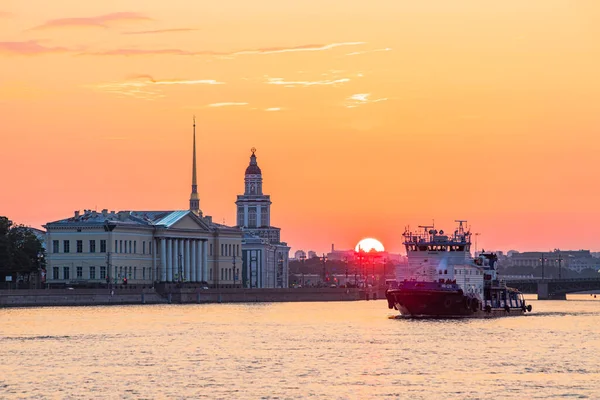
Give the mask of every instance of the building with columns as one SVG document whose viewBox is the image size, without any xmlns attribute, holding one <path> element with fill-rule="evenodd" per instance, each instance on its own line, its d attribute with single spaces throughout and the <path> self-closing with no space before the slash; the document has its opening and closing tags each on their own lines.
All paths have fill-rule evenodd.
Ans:
<svg viewBox="0 0 600 400">
<path fill-rule="evenodd" d="M 243 232 L 237 228 L 214 223 L 211 217 L 203 215 L 197 190 L 195 121 L 194 120 L 193 145 L 192 188 L 188 210 L 162 211 L 109 211 L 105 209 L 100 212 L 90 210 L 76 211 L 72 217 L 48 223 L 44 226 L 46 230 L 47 258 L 47 284 L 121 284 L 126 282 L 131 284 L 178 283 L 196 283 L 213 287 L 240 287 L 240 264 L 236 265 L 236 260 L 241 258 Z"/>
<path fill-rule="evenodd" d="M 289 249 L 286 243 L 281 241 L 280 234 L 280 228 L 271 225 L 271 212 L 270 207 L 272 203 L 269 195 L 263 194 L 263 187 L 262 172 L 257 163 L 255 151 L 253 147 L 249 165 L 245 172 L 245 190 L 243 195 L 238 195 L 236 203 L 237 209 L 237 225 L 244 233 L 242 244 L 242 283 L 244 288 L 287 288 L 289 280 Z"/>
</svg>

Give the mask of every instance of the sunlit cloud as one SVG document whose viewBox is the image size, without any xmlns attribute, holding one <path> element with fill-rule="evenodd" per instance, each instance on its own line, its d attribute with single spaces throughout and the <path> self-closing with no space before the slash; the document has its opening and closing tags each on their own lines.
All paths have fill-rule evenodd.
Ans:
<svg viewBox="0 0 600 400">
<path fill-rule="evenodd" d="M 0 54 L 19 55 L 35 55 L 55 53 L 65 53 L 71 51 L 63 47 L 49 47 L 38 44 L 36 41 L 24 41 L 22 42 L 0 42 Z"/>
<path fill-rule="evenodd" d="M 130 77 L 130 81 L 98 84 L 94 85 L 88 85 L 87 87 L 100 91 L 119 95 L 126 96 L 148 100 L 152 100 L 165 97 L 165 94 L 156 86 L 165 85 L 219 85 L 225 83 L 210 79 L 190 80 L 176 79 L 158 80 L 149 75 L 138 75 Z"/>
<path fill-rule="evenodd" d="M 351 81 L 349 78 L 344 78 L 328 80 L 308 81 L 287 81 L 282 78 L 268 78 L 268 80 L 264 83 L 274 85 L 281 85 L 285 87 L 309 86 L 328 85 L 336 85 L 344 83 Z"/>
<path fill-rule="evenodd" d="M 174 33 L 179 32 L 183 32 L 196 31 L 199 29 L 191 28 L 173 28 L 171 29 L 163 29 L 153 30 L 137 31 L 123 32 L 123 34 L 130 35 L 136 35 L 155 34 Z"/>
<path fill-rule="evenodd" d="M 341 43 L 336 43 L 321 45 L 304 45 L 292 47 L 275 47 L 243 50 L 231 52 L 219 52 L 207 50 L 195 51 L 191 51 L 174 48 L 168 49 L 137 49 L 125 48 L 94 52 L 83 53 L 87 55 L 129 56 L 160 55 L 202 56 L 204 55 L 217 56 L 228 58 L 233 58 L 237 56 L 250 55 L 271 54 L 297 52 L 318 51 L 323 51 L 342 46 L 353 46 L 363 44 L 365 42 L 345 42 Z"/>
<path fill-rule="evenodd" d="M 348 56 L 360 55 L 364 54 L 378 52 L 385 52 L 393 50 L 390 48 L 380 48 L 382 49 L 367 50 L 363 51 L 359 51 L 348 53 L 345 55 Z"/>
<path fill-rule="evenodd" d="M 279 107 L 272 107 L 271 108 L 267 108 L 263 111 L 271 112 L 280 111 L 283 109 Z"/>
<path fill-rule="evenodd" d="M 134 12 L 118 12 L 92 17 L 63 18 L 50 20 L 41 25 L 34 28 L 35 30 L 46 29 L 70 27 L 87 27 L 106 28 L 114 24 L 122 22 L 129 22 L 150 21 L 152 19 L 142 14 Z"/>
<path fill-rule="evenodd" d="M 389 99 L 386 98 L 370 99 L 371 94 L 367 93 L 362 93 L 358 94 L 355 94 L 349 97 L 346 101 L 345 106 L 348 108 L 353 108 L 362 105 L 366 104 L 379 102 L 384 101 Z"/>
<path fill-rule="evenodd" d="M 221 102 L 219 103 L 213 103 L 208 105 L 208 107 L 219 107 L 238 106 L 244 106 L 249 104 L 246 102 Z"/>
<path fill-rule="evenodd" d="M 341 42 L 343 43 L 321 44 L 304 45 L 292 47 L 280 47 L 264 48 L 253 50 L 246 50 L 235 52 L 228 55 L 265 54 L 283 53 L 290 52 L 322 51 L 327 50 L 342 46 L 353 46 L 365 44 L 365 42 Z"/>
</svg>

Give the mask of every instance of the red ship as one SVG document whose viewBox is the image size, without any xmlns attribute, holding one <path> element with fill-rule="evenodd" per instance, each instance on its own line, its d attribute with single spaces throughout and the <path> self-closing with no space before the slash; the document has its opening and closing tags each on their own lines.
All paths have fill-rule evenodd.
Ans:
<svg viewBox="0 0 600 400">
<path fill-rule="evenodd" d="M 515 289 L 507 287 L 499 277 L 497 271 L 497 254 L 483 252 L 475 258 L 471 258 L 471 234 L 465 227 L 467 220 L 457 220 L 459 225 L 452 235 L 445 234 L 443 230 L 437 231 L 434 226 L 419 226 L 420 232 L 414 233 L 407 229 L 403 235 L 409 262 L 398 269 L 397 280 L 386 292 L 389 308 L 398 310 L 402 316 L 419 317 L 491 317 L 521 315 L 531 311 L 532 307 L 526 303 L 522 293 Z"/>
</svg>

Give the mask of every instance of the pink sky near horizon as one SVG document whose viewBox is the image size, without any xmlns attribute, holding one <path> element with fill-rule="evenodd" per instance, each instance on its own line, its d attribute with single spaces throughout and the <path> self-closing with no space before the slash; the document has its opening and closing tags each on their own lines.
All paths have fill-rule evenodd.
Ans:
<svg viewBox="0 0 600 400">
<path fill-rule="evenodd" d="M 252 147 L 256 147 L 266 193 L 272 195 L 272 223 L 282 228 L 282 237 L 292 248 L 324 252 L 331 248 L 350 249 L 363 237 L 377 237 L 389 251 L 400 252 L 404 227 L 435 222 L 440 229 L 453 230 L 455 219 L 467 219 L 478 237 L 478 248 L 505 250 L 600 249 L 599 176 L 600 71 L 600 2 L 549 0 L 487 2 L 471 0 L 412 2 L 392 0 L 348 3 L 336 0 L 293 2 L 228 0 L 220 2 L 177 0 L 167 2 L 131 0 L 101 2 L 6 0 L 0 4 L 0 139 L 5 170 L 0 198 L 0 215 L 35 227 L 69 216 L 78 209 L 143 210 L 187 209 L 190 190 L 192 115 L 198 116 L 198 179 L 202 210 L 218 222 L 235 223 L 235 198 L 243 192 L 243 175 Z"/>
</svg>

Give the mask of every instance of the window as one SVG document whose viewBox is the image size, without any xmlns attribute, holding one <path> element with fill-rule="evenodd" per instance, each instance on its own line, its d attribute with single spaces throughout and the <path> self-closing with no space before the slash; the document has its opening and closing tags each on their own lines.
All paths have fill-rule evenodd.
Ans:
<svg viewBox="0 0 600 400">
<path fill-rule="evenodd" d="M 148 242 L 149 246 L 149 253 L 152 254 L 152 241 L 150 241 Z"/>
<path fill-rule="evenodd" d="M 219 254 L 224 255 L 224 244 L 221 244 L 221 253 Z"/>
<path fill-rule="evenodd" d="M 105 253 L 106 251 L 106 240 L 100 240 L 100 251 L 101 253 Z"/>
<path fill-rule="evenodd" d="M 248 227 L 252 228 L 256 228 L 257 226 L 257 218 L 256 207 L 250 207 L 248 211 Z"/>
<path fill-rule="evenodd" d="M 224 280 L 224 271 L 222 268 L 220 271 L 220 279 L 223 280 Z"/>
<path fill-rule="evenodd" d="M 133 253 L 137 253 L 137 241 L 132 242 L 134 243 Z"/>
<path fill-rule="evenodd" d="M 144 240 L 142 243 L 142 254 L 145 254 L 146 252 L 146 243 Z"/>
<path fill-rule="evenodd" d="M 132 242 L 130 239 L 129 244 L 129 253 L 132 253 Z"/>
<path fill-rule="evenodd" d="M 90 266 L 89 271 L 89 279 L 94 280 L 92 279 L 96 279 L 96 267 L 92 266 Z"/>
<path fill-rule="evenodd" d="M 57 240 L 53 240 L 53 253 L 59 253 L 59 241 Z"/>
<path fill-rule="evenodd" d="M 83 275 L 83 268 L 81 266 L 77 266 L 79 267 L 76 267 L 76 275 L 77 279 L 81 279 Z"/>
<path fill-rule="evenodd" d="M 69 271 L 70 273 L 69 267 L 64 267 L 63 270 L 63 278 L 64 280 L 68 280 L 70 279 L 69 275 L 70 275 Z"/>
<path fill-rule="evenodd" d="M 233 254 L 232 251 L 232 246 L 230 243 L 228 246 L 228 255 L 232 255 Z"/>
<path fill-rule="evenodd" d="M 133 276 L 132 275 L 132 268 L 130 265 L 129 270 L 128 278 L 129 277 Z"/>
<path fill-rule="evenodd" d="M 106 279 L 106 267 L 100 267 L 100 279 Z"/>
<path fill-rule="evenodd" d="M 269 226 L 268 215 L 268 208 L 264 206 L 262 207 L 261 208 L 261 220 L 260 222 L 261 226 Z"/>
<path fill-rule="evenodd" d="M 82 240 L 78 240 L 77 239 L 76 244 L 77 250 L 76 248 L 77 253 L 82 253 L 83 251 L 83 242 Z"/>
<path fill-rule="evenodd" d="M 137 267 L 134 267 L 133 272 L 133 278 L 134 280 L 137 279 Z"/>
<path fill-rule="evenodd" d="M 210 246 L 210 250 L 209 253 L 212 257 L 213 253 L 213 245 L 211 242 Z"/>
<path fill-rule="evenodd" d="M 123 266 L 119 267 L 119 273 L 118 277 L 121 278 L 123 277 L 123 267 L 121 267 Z"/>
<path fill-rule="evenodd" d="M 118 276 L 117 272 L 117 268 L 119 267 L 115 266 L 114 269 L 114 270 L 113 278 L 116 278 Z"/>
<path fill-rule="evenodd" d="M 59 278 L 59 267 L 53 267 L 53 278 L 54 280 L 58 280 Z"/>
<path fill-rule="evenodd" d="M 124 252 L 126 253 L 128 252 L 127 241 L 126 239 L 124 242 Z"/>
<path fill-rule="evenodd" d="M 119 240 L 119 253 L 122 253 L 123 251 L 123 241 L 121 240 Z"/>
<path fill-rule="evenodd" d="M 146 268 L 144 266 L 142 269 L 142 279 L 145 279 Z"/>
<path fill-rule="evenodd" d="M 63 243 L 63 252 L 65 253 L 69 253 L 70 251 L 70 244 L 69 240 L 64 240 Z"/>
<path fill-rule="evenodd" d="M 212 280 L 213 278 L 213 270 L 211 267 L 209 270 L 209 280 Z"/>
<path fill-rule="evenodd" d="M 239 206 L 237 212 L 237 225 L 240 226 L 244 226 L 244 208 L 241 206 Z"/>
<path fill-rule="evenodd" d="M 96 251 L 96 240 L 90 240 L 89 243 L 89 252 L 91 253 L 95 253 Z"/>
</svg>

